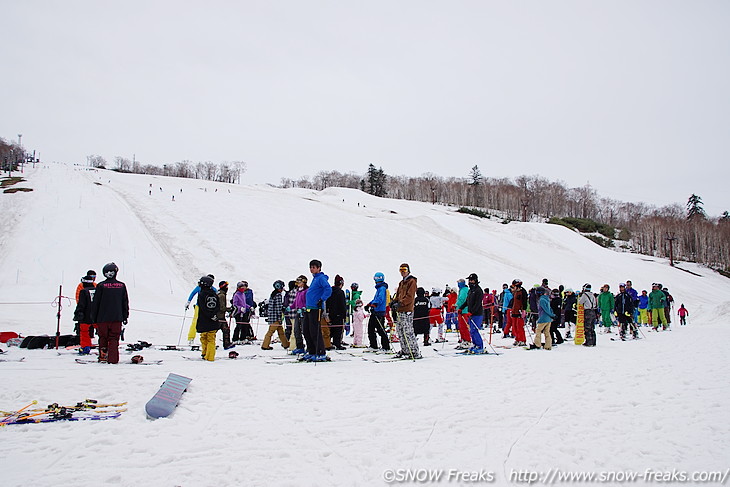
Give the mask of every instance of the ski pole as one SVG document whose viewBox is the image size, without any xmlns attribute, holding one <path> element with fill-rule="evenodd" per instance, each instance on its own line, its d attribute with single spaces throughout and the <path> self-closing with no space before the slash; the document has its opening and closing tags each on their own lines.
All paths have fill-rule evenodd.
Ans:
<svg viewBox="0 0 730 487">
<path fill-rule="evenodd" d="M 184 312 L 183 318 L 179 336 L 177 344 L 177 346 L 180 346 L 180 343 L 181 339 L 185 324 L 186 319 L 187 307 Z"/>
<path fill-rule="evenodd" d="M 3 423 L 10 418 L 19 414 L 26 409 L 33 405 L 37 404 L 38 400 L 33 400 L 31 403 L 22 408 L 17 411 L 11 413 L 5 417 L 1 420 L 0 419 L 0 423 Z"/>
</svg>

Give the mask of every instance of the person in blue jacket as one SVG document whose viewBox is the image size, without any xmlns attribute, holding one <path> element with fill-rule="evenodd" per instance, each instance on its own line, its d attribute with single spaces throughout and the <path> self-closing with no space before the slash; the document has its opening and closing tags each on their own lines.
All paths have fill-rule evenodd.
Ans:
<svg viewBox="0 0 730 487">
<path fill-rule="evenodd" d="M 196 304 L 194 304 L 194 313 L 193 318 L 188 334 L 188 342 L 192 345 L 195 338 L 196 338 L 198 313 L 199 312 L 196 299 Z M 186 312 L 189 308 L 190 304 L 196 296 L 200 293 L 201 289 L 197 284 L 190 294 L 185 306 Z M 212 285 L 211 290 L 215 293 L 217 293 L 217 289 Z M 211 274 L 206 275 L 214 280 L 214 276 Z"/>
<path fill-rule="evenodd" d="M 550 330 L 552 322 L 555 317 L 555 314 L 552 309 L 549 296 L 546 293 L 544 287 L 538 287 L 535 292 L 538 298 L 538 312 L 537 325 L 535 337 L 535 344 L 538 348 L 542 346 L 546 350 L 551 350 L 552 346 L 552 339 Z M 543 345 L 541 339 L 543 334 L 545 337 L 545 343 Z"/>
<path fill-rule="evenodd" d="M 314 361 L 318 362 L 327 360 L 327 358 L 320 324 L 324 307 L 324 303 L 330 296 L 332 292 L 332 288 L 328 281 L 328 276 L 321 271 L 322 265 L 321 261 L 315 259 L 309 262 L 310 271 L 313 277 L 306 296 L 305 325 L 303 330 L 307 347 L 307 353 L 303 356 L 303 360 L 308 361 Z"/>
<path fill-rule="evenodd" d="M 368 336 L 370 344 L 370 348 L 374 350 L 378 350 L 377 335 L 381 337 L 381 345 L 383 350 L 390 350 L 390 344 L 389 339 L 384 327 L 387 302 L 387 290 L 388 286 L 385 282 L 384 274 L 380 272 L 376 272 L 373 277 L 376 291 L 374 298 L 365 306 L 365 310 L 370 313 L 368 324 Z"/>
</svg>

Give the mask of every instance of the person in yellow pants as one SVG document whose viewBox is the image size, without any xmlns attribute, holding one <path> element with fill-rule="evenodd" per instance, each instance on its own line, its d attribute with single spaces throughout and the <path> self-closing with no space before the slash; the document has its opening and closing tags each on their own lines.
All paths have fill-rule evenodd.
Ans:
<svg viewBox="0 0 730 487">
<path fill-rule="evenodd" d="M 187 338 L 190 345 L 192 345 L 196 337 L 196 329 L 199 312 L 197 303 L 194 306 L 194 313 L 193 317 L 192 322 L 189 329 Z M 190 294 L 184 309 L 187 311 L 193 299 L 199 294 L 201 289 L 199 284 L 197 285 Z M 214 277 L 211 273 L 206 276 L 209 277 L 214 281 Z M 217 293 L 216 287 L 211 287 L 212 291 Z"/>
<path fill-rule="evenodd" d="M 665 313 L 666 301 L 666 297 L 659 284 L 655 283 L 652 286 L 652 291 L 649 295 L 649 308 L 652 319 L 652 327 L 657 332 L 660 325 L 661 324 L 664 331 L 668 326 L 668 322 Z"/>
<path fill-rule="evenodd" d="M 212 290 L 213 279 L 208 276 L 203 276 L 199 282 L 200 290 L 198 294 L 198 308 L 199 312 L 196 327 L 196 331 L 201 334 L 202 358 L 208 361 L 214 361 L 216 352 L 216 332 L 220 328 L 220 324 L 217 318 L 217 312 L 220 306 L 219 297 L 216 292 Z"/>
</svg>

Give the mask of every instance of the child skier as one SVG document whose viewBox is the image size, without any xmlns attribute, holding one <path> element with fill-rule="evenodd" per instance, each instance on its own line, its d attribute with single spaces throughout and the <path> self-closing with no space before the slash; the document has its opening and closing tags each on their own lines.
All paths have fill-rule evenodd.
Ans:
<svg viewBox="0 0 730 487">
<path fill-rule="evenodd" d="M 689 314 L 688 310 L 685 308 L 683 302 L 678 310 L 678 314 L 680 318 L 680 325 L 682 326 L 686 325 L 686 317 L 690 315 Z"/>
<path fill-rule="evenodd" d="M 363 310 L 363 302 L 361 299 L 357 299 L 355 303 L 352 322 L 353 348 L 360 348 L 364 347 L 363 342 L 363 324 L 366 316 Z"/>
</svg>

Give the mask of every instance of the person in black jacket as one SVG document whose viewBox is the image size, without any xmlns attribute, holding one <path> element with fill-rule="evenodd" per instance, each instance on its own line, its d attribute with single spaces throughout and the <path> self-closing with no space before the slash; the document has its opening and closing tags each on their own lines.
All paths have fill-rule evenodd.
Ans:
<svg viewBox="0 0 730 487">
<path fill-rule="evenodd" d="M 200 335 L 202 358 L 208 361 L 214 361 L 216 349 L 216 335 L 217 331 L 220 327 L 220 323 L 218 319 L 218 312 L 221 307 L 218 294 L 213 289 L 213 279 L 208 276 L 202 276 L 198 283 L 200 289 L 197 300 L 198 312 L 198 318 L 196 324 L 196 330 Z"/>
<path fill-rule="evenodd" d="M 107 278 L 97 285 L 94 294 L 92 303 L 91 322 L 95 323 L 99 339 L 99 361 L 114 364 L 119 362 L 119 341 L 122 331 L 122 326 L 127 324 L 129 312 L 129 302 L 126 285 L 116 279 L 119 268 L 112 262 L 104 266 L 103 275 Z"/>
<path fill-rule="evenodd" d="M 419 286 L 416 291 L 416 296 L 414 300 L 413 323 L 414 333 L 417 337 L 420 334 L 424 335 L 424 346 L 430 346 L 430 335 L 429 310 L 430 306 L 429 299 L 425 295 L 425 289 Z"/>
<path fill-rule="evenodd" d="M 78 292 L 77 305 L 74 314 L 74 321 L 77 323 L 76 328 L 79 336 L 80 354 L 87 355 L 90 353 L 91 341 L 91 329 L 94 323 L 91 316 L 92 308 L 92 302 L 95 291 L 94 276 L 87 275 L 81 279 L 82 289 Z"/>
<path fill-rule="evenodd" d="M 638 333 L 636 327 L 632 326 L 633 322 L 634 306 L 633 298 L 627 293 L 626 285 L 622 283 L 619 286 L 619 294 L 616 295 L 614 302 L 614 308 L 620 327 L 620 339 L 625 341 L 627 329 L 631 326 L 634 339 L 638 338 Z"/>
<path fill-rule="evenodd" d="M 550 306 L 555 316 L 552 321 L 550 329 L 552 344 L 557 345 L 563 343 L 564 340 L 559 330 L 559 327 L 561 323 L 562 299 L 560 291 L 557 287 L 551 291 L 550 298 Z"/>
<path fill-rule="evenodd" d="M 326 301 L 326 308 L 329 321 L 330 333 L 330 338 L 335 349 L 340 350 L 346 350 L 342 343 L 343 332 L 347 310 L 347 302 L 345 294 L 343 290 L 344 280 L 340 275 L 336 275 L 335 277 L 331 295 Z"/>
<path fill-rule="evenodd" d="M 475 273 L 471 273 L 468 278 L 469 289 L 466 300 L 460 307 L 462 311 L 465 307 L 468 311 L 466 318 L 469 325 L 470 338 L 473 345 L 469 351 L 473 353 L 483 353 L 483 341 L 479 330 L 483 321 L 483 291 L 479 284 L 478 277 Z"/>
</svg>

